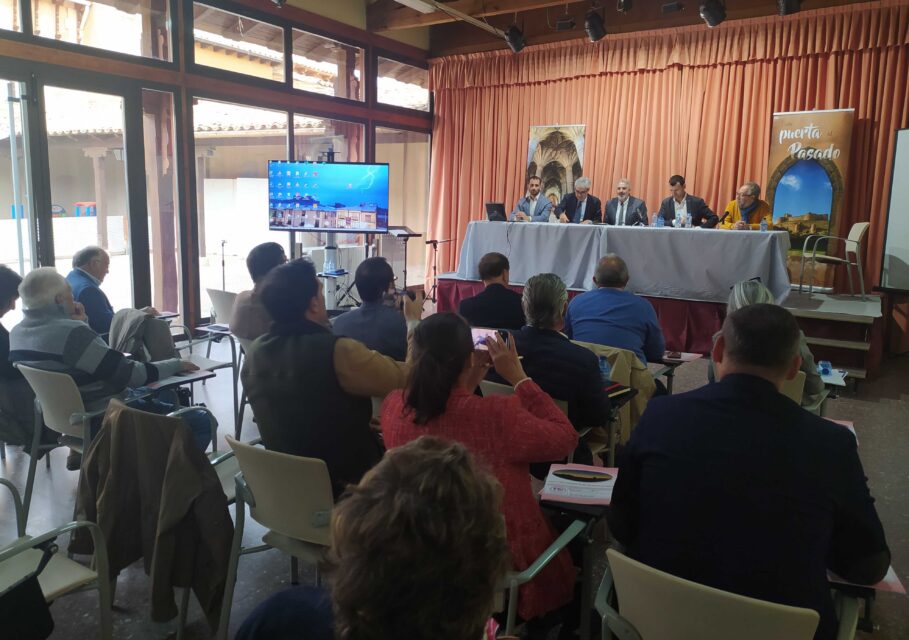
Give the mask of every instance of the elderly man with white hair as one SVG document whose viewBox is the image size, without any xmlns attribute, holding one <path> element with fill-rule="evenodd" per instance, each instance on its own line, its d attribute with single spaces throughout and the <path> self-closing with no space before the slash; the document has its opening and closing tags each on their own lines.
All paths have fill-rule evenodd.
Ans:
<svg viewBox="0 0 909 640">
<path fill-rule="evenodd" d="M 589 194 L 592 184 L 590 179 L 586 177 L 579 177 L 574 184 L 574 192 L 566 194 L 562 199 L 555 211 L 559 221 L 563 223 L 579 223 L 584 224 L 601 223 L 603 219 L 600 200 L 596 197 Z"/>
<path fill-rule="evenodd" d="M 94 331 L 100 334 L 109 333 L 114 311 L 105 293 L 101 290 L 100 286 L 109 271 L 111 259 L 105 250 L 97 246 L 88 246 L 75 253 L 72 259 L 72 270 L 66 277 L 67 282 L 71 285 L 73 298 L 84 307 L 88 323 Z M 157 315 L 157 311 L 152 307 L 146 307 L 141 310 L 150 315 Z"/>
<path fill-rule="evenodd" d="M 72 290 L 67 280 L 52 267 L 42 267 L 27 274 L 19 286 L 24 318 L 10 333 L 10 362 L 27 364 L 34 367 L 68 374 L 74 379 L 89 411 L 103 409 L 111 397 L 124 398 L 128 389 L 138 387 L 178 373 L 198 370 L 194 364 L 176 358 L 149 363 L 129 360 L 121 353 L 108 347 L 98 334 L 87 325 L 84 308 L 74 300 Z M 210 439 L 210 424 L 206 415 L 190 415 L 186 420 L 200 446 L 205 450 Z M 137 408 L 156 413 L 166 413 L 175 409 L 173 404 L 148 399 Z M 78 465 L 69 459 L 67 467 Z"/>
</svg>

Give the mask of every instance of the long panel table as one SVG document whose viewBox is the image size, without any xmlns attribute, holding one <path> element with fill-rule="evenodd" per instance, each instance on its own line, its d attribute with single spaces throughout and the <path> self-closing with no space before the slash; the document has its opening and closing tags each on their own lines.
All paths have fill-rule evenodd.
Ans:
<svg viewBox="0 0 909 640">
<path fill-rule="evenodd" d="M 513 223 L 474 221 L 469 224 L 460 255 L 458 270 L 451 276 L 465 280 L 479 280 L 477 265 L 482 255 L 495 251 L 505 254 L 510 260 L 510 281 L 520 285 L 535 274 L 549 272 L 559 274 L 570 289 L 588 290 L 593 287 L 592 278 L 598 258 L 608 253 L 614 253 L 625 259 L 631 276 L 626 289 L 645 296 L 707 302 L 726 302 L 731 286 L 740 281 L 759 277 L 781 304 L 789 293 L 790 284 L 785 257 L 790 246 L 788 233 L 781 231 L 742 231 L 640 227 L 621 227 L 548 223 Z"/>
</svg>

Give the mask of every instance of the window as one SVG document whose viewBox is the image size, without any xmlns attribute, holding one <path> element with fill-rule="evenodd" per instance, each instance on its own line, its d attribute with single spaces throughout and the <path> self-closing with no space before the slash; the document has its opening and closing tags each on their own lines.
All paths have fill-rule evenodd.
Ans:
<svg viewBox="0 0 909 640">
<path fill-rule="evenodd" d="M 196 64 L 271 80 L 283 82 L 285 78 L 283 28 L 199 3 L 194 3 L 194 54 Z"/>
<path fill-rule="evenodd" d="M 428 88 L 428 70 L 386 58 L 378 57 L 377 98 L 378 103 L 413 109 L 428 112 L 430 108 L 430 94 Z"/>
<path fill-rule="evenodd" d="M 389 226 L 406 226 L 418 233 L 425 234 L 427 228 L 430 160 L 430 134 L 380 127 L 376 127 L 375 161 L 389 163 Z M 412 242 L 407 258 L 407 285 L 423 282 L 426 257 L 420 242 Z M 397 265 L 392 261 L 397 274 L 401 265 Z"/>
<path fill-rule="evenodd" d="M 171 60 L 170 16 L 168 11 L 169 3 L 155 0 L 120 0 L 116 2 L 85 0 L 31 0 L 32 6 L 34 34 L 46 38 L 103 49 L 109 51 L 163 60 Z"/>
<path fill-rule="evenodd" d="M 67 273 L 70 269 L 72 255 L 83 248 L 93 244 L 102 247 L 110 256 L 110 269 L 102 287 L 115 310 L 133 307 L 133 288 L 130 255 L 130 235 L 125 156 L 124 100 L 121 96 L 50 86 L 44 86 L 45 116 L 53 223 L 53 241 L 56 266 L 60 272 Z"/>
<path fill-rule="evenodd" d="M 294 114 L 294 145 L 295 159 L 300 160 L 324 162 L 364 162 L 364 146 L 365 128 L 362 124 L 298 114 Z M 323 233 L 299 233 L 297 238 L 303 248 L 324 246 L 328 236 Z M 336 240 L 341 245 L 363 244 L 364 236 L 360 234 L 338 234 Z"/>
<path fill-rule="evenodd" d="M 0 29 L 16 31 L 21 31 L 21 24 L 19 12 L 18 0 L 0 0 Z"/>
<path fill-rule="evenodd" d="M 293 29 L 293 88 L 321 94 L 361 101 L 364 99 L 363 84 L 363 67 L 364 53 L 363 49 L 303 31 Z"/>
<path fill-rule="evenodd" d="M 223 102 L 199 99 L 193 108 L 200 266 L 201 311 L 203 316 L 208 314 L 210 303 L 206 288 L 223 289 L 234 292 L 250 289 L 253 285 L 245 264 L 248 252 L 258 244 L 271 241 L 286 243 L 286 234 L 269 231 L 268 216 L 267 164 L 269 160 L 287 160 L 287 113 Z"/>
</svg>

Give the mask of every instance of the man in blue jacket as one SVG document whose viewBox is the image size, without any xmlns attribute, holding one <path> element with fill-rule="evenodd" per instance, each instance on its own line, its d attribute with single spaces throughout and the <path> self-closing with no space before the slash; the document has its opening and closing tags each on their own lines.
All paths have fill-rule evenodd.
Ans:
<svg viewBox="0 0 909 640">
<path fill-rule="evenodd" d="M 98 334 L 106 334 L 110 331 L 110 327 L 114 311 L 105 293 L 101 290 L 100 286 L 109 271 L 110 257 L 100 246 L 89 246 L 77 252 L 72 258 L 72 270 L 66 277 L 66 281 L 70 284 L 75 301 L 82 304 L 88 317 L 89 326 Z M 151 307 L 144 307 L 143 311 L 152 315 L 157 315 L 157 311 Z"/>
</svg>

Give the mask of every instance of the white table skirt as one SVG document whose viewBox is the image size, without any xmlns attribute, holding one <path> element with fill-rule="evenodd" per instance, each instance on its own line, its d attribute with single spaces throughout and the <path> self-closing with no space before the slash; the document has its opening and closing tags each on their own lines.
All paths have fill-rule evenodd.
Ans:
<svg viewBox="0 0 909 640">
<path fill-rule="evenodd" d="M 592 278 L 598 259 L 608 253 L 615 253 L 626 261 L 630 273 L 629 290 L 642 295 L 712 302 L 726 302 L 731 286 L 740 281 L 758 277 L 781 303 L 791 290 L 785 257 L 790 246 L 789 234 L 780 230 L 771 232 L 639 227 L 620 227 L 548 223 L 513 223 L 474 221 L 469 224 L 462 248 L 456 278 L 479 280 L 478 263 L 483 254 L 495 251 L 505 254 L 510 260 L 510 280 L 516 284 L 522 284 L 535 274 L 549 272 L 558 274 L 570 289 L 593 289 Z"/>
</svg>

